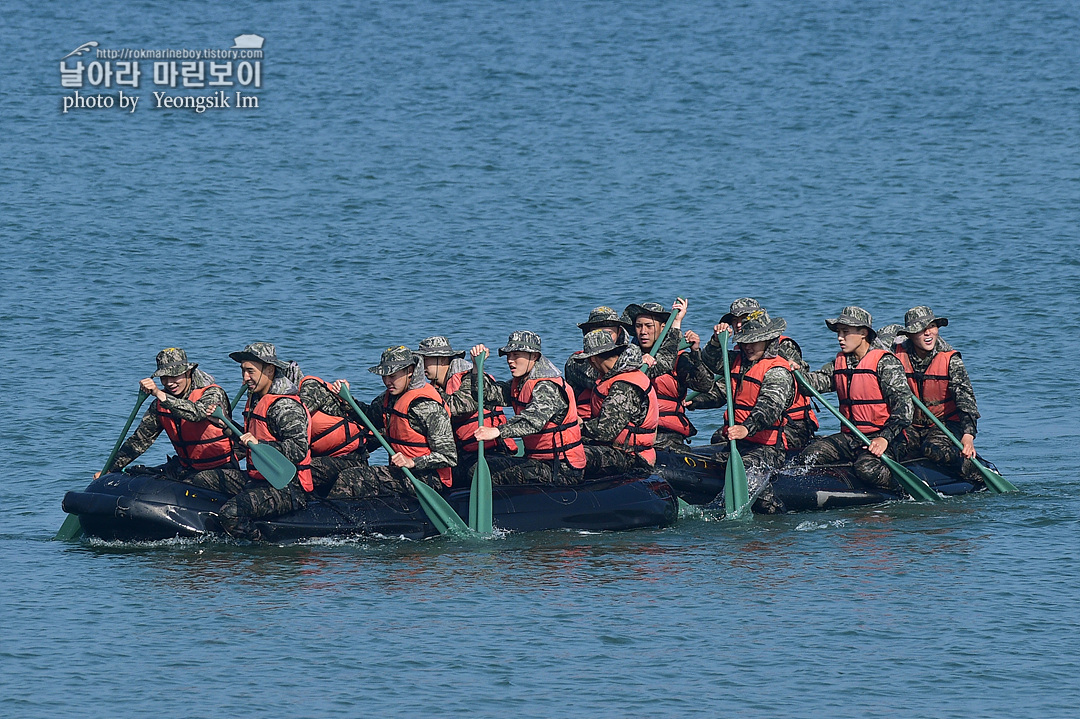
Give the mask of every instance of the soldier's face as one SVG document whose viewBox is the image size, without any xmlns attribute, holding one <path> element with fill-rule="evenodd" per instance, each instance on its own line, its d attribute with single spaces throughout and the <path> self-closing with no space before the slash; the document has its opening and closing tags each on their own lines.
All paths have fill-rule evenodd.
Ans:
<svg viewBox="0 0 1080 719">
<path fill-rule="evenodd" d="M 839 344 L 843 353 L 850 353 L 854 352 L 860 348 L 862 344 L 866 342 L 866 338 L 869 334 L 867 329 L 863 327 L 853 327 L 838 323 L 836 332 Z"/>
<path fill-rule="evenodd" d="M 250 360 L 246 360 L 241 365 L 242 375 L 244 384 L 247 385 L 250 391 L 255 394 L 265 394 L 269 389 L 272 383 L 274 376 L 274 372 L 273 365 L 257 362 Z"/>
<path fill-rule="evenodd" d="M 603 377 L 613 369 L 618 360 L 619 356 L 617 354 L 609 357 L 604 357 L 598 354 L 587 359 L 597 373 L 598 377 Z"/>
<path fill-rule="evenodd" d="M 635 321 L 634 328 L 639 344 L 643 351 L 647 351 L 651 349 L 656 340 L 664 324 L 652 317 L 644 315 L 640 315 Z"/>
<path fill-rule="evenodd" d="M 192 371 L 180 375 L 171 377 L 167 376 L 161 377 L 162 389 L 167 393 L 174 396 L 182 396 L 188 389 L 191 383 Z"/>
<path fill-rule="evenodd" d="M 764 356 L 768 341 L 760 341 L 762 342 L 744 343 L 739 343 L 739 346 L 745 358 L 751 362 L 755 362 Z"/>
<path fill-rule="evenodd" d="M 912 342 L 916 349 L 925 352 L 931 352 L 935 346 L 938 336 L 939 330 L 938 326 L 933 325 L 926 328 L 921 332 L 910 336 Z"/>
<path fill-rule="evenodd" d="M 513 377 L 518 378 L 525 376 L 531 371 L 539 355 L 534 353 L 519 351 L 510 351 L 506 356 L 508 367 Z"/>
<path fill-rule="evenodd" d="M 414 369 L 410 366 L 392 374 L 383 376 L 383 383 L 387 390 L 393 397 L 402 394 L 408 386 Z"/>
<path fill-rule="evenodd" d="M 440 384 L 444 384 L 446 375 L 450 365 L 450 359 L 445 357 L 424 357 L 424 373 L 428 380 Z"/>
</svg>

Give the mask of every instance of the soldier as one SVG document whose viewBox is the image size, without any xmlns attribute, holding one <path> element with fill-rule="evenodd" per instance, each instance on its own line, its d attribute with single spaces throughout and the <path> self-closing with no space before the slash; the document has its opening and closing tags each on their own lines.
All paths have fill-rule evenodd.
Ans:
<svg viewBox="0 0 1080 719">
<path fill-rule="evenodd" d="M 781 318 L 772 319 L 762 307 L 739 321 L 734 337 L 738 349 L 728 352 L 734 413 L 734 425 L 720 429 L 721 440 L 736 440 L 736 447 L 746 466 L 764 476 L 765 487 L 752 507 L 757 513 L 773 514 L 785 511 L 783 504 L 774 494 L 768 476 L 772 470 L 781 468 L 786 460 L 787 441 L 785 431 L 789 412 L 796 397 L 796 387 L 787 359 L 780 356 L 780 339 L 787 323 Z M 714 372 L 721 373 L 723 358 L 719 344 L 710 342 L 703 354 L 704 361 Z M 722 475 L 730 455 L 722 450 L 716 457 Z M 721 382 L 720 402 L 726 404 L 728 389 Z"/>
<path fill-rule="evenodd" d="M 921 409 L 915 409 L 912 425 L 906 430 L 905 458 L 925 457 L 952 469 L 962 478 L 975 482 L 981 481 L 981 475 L 970 460 L 976 456 L 974 443 L 979 415 L 972 386 L 960 354 L 939 336 L 939 328 L 948 325 L 948 318 L 936 317 L 930 307 L 920 306 L 910 309 L 905 316 L 905 324 L 899 332 L 902 343 L 896 346 L 895 353 L 904 368 L 910 389 L 961 441 L 963 449 L 959 449 L 925 415 Z"/>
<path fill-rule="evenodd" d="M 212 376 L 198 369 L 198 364 L 188 362 L 184 349 L 166 348 L 156 355 L 157 371 L 139 382 L 141 390 L 155 398 L 144 415 L 137 430 L 124 442 L 108 471 L 119 471 L 148 450 L 164 429 L 177 453 L 165 466 L 166 476 L 177 481 L 190 482 L 194 476 L 203 471 L 221 468 L 239 468 L 233 449 L 233 442 L 209 415 L 220 404 L 228 411 L 229 405 L 226 391 L 216 384 Z M 152 378 L 161 378 L 163 389 L 159 389 Z"/>
<path fill-rule="evenodd" d="M 310 414 L 311 440 L 310 445 L 312 478 L 317 490 L 324 493 L 334 484 L 340 472 L 346 469 L 367 464 L 368 458 L 368 443 L 375 440 L 373 436 L 356 418 L 350 416 L 350 408 L 338 395 L 343 379 L 330 383 L 317 376 L 303 375 L 299 381 L 299 398 Z"/>
<path fill-rule="evenodd" d="M 473 364 L 463 359 L 467 351 L 454 351 L 446 336 L 432 336 L 421 341 L 415 353 L 422 358 L 425 376 L 439 393 L 447 407 L 457 444 L 458 463 L 454 470 L 455 481 L 459 484 L 469 482 L 475 463 L 472 458 L 478 450 L 478 443 L 474 436 L 478 423 L 478 410 L 473 376 L 475 368 Z M 485 401 L 484 423 L 488 426 L 502 427 L 507 421 L 503 406 Z M 513 440 L 504 438 L 485 442 L 485 452 L 514 453 L 518 448 Z M 486 389 L 497 381 L 485 371 Z"/>
<path fill-rule="evenodd" d="M 405 346 L 394 346 L 384 351 L 378 365 L 369 368 L 370 372 L 381 376 L 386 390 L 369 405 L 358 404 L 375 426 L 384 432 L 386 440 L 394 450 L 387 466 L 361 466 L 343 470 L 330 493 L 330 498 L 365 498 L 383 495 L 415 495 L 415 488 L 401 468 L 408 468 L 417 479 L 436 489 L 449 488 L 452 484 L 452 470 L 458 459 L 456 443 L 446 405 L 437 390 L 426 381 L 420 357 Z"/>
<path fill-rule="evenodd" d="M 581 430 L 587 461 L 586 474 L 593 477 L 624 472 L 633 469 L 652 468 L 657 460 L 654 448 L 657 427 L 660 421 L 658 400 L 652 382 L 635 361 L 628 361 L 625 339 L 615 340 L 605 330 L 594 330 L 583 337 L 583 352 L 575 357 L 577 362 L 588 361 L 598 376 L 592 394 L 592 418 L 582 424 Z"/>
<path fill-rule="evenodd" d="M 904 326 L 899 324 L 890 324 L 877 329 L 877 336 L 873 344 L 873 347 L 894 351 L 894 346 L 904 341 L 905 337 L 902 333 Z"/>
<path fill-rule="evenodd" d="M 219 520 L 226 531 L 233 536 L 254 539 L 262 538 L 252 520 L 276 517 L 306 507 L 309 493 L 314 489 L 311 467 L 309 414 L 299 397 L 297 386 L 289 376 L 290 365 L 277 357 L 275 345 L 256 341 L 241 351 L 230 353 L 229 357 L 240 364 L 244 381 L 250 390 L 244 410 L 245 432 L 239 439 L 244 446 L 264 443 L 277 450 L 298 468 L 296 475 L 283 490 L 274 487 L 255 469 L 249 448 L 246 472 L 237 473 L 232 470 L 216 470 L 220 482 L 229 483 L 246 480 L 238 494 L 224 504 L 219 511 Z"/>
<path fill-rule="evenodd" d="M 680 349 L 682 337 L 681 324 L 687 310 L 687 300 L 679 298 L 673 303 L 672 310 L 677 313 L 671 329 L 661 345 L 653 354 L 655 360 L 646 369 L 659 403 L 659 423 L 655 446 L 673 450 L 686 449 L 690 437 L 698 432 L 686 415 L 685 399 L 689 389 L 706 393 L 713 388 L 713 377 L 701 360 L 699 336 L 690 330 L 684 335 L 690 349 Z M 624 311 L 624 316 L 633 325 L 636 342 L 644 354 L 652 349 L 671 313 L 657 303 L 646 302 L 641 304 L 631 304 Z"/>
<path fill-rule="evenodd" d="M 575 361 L 575 357 L 581 353 L 580 349 L 574 352 L 567 360 L 564 367 L 564 376 L 567 383 L 573 388 L 577 402 L 577 410 L 579 418 L 586 420 L 591 418 L 592 391 L 596 377 L 591 363 Z M 633 330 L 633 324 L 623 320 L 615 310 L 606 306 L 594 308 L 586 321 L 578 324 L 583 336 L 594 329 L 606 329 L 611 333 L 613 340 L 619 340 L 624 334 L 629 335 Z M 640 351 L 635 345 L 627 348 L 638 353 L 640 366 Z"/>
<path fill-rule="evenodd" d="M 796 385 L 793 403 L 786 413 L 784 428 L 785 441 L 789 452 L 797 452 L 805 447 L 817 431 L 819 424 L 810 401 Z M 722 356 L 719 338 L 721 332 L 738 333 L 743 323 L 750 318 L 768 317 L 767 310 L 754 299 L 743 297 L 731 303 L 729 310 L 714 327 L 714 333 L 703 350 L 703 357 L 709 367 L 709 355 L 715 359 L 710 365 L 716 367 Z M 803 358 L 799 344 L 791 337 L 781 334 L 778 338 L 778 356 L 798 365 L 801 371 L 806 371 L 810 368 Z M 692 409 L 704 409 L 723 406 L 725 402 L 718 399 L 723 393 L 722 367 L 720 367 L 714 390 L 693 400 Z M 716 444 L 724 441 L 724 427 L 712 434 L 711 443 Z"/>
<path fill-rule="evenodd" d="M 898 486 L 880 457 L 887 452 L 894 460 L 902 448 L 902 433 L 912 420 L 911 396 L 902 366 L 897 358 L 885 350 L 872 348 L 871 344 L 876 337 L 870 313 L 857 306 L 844 307 L 837 319 L 825 320 L 828 329 L 837 333 L 840 350 L 835 359 L 820 370 L 804 375 L 818 392 L 836 391 L 841 412 L 871 441 L 868 446 L 843 427 L 840 433 L 816 439 L 801 452 L 796 461 L 805 464 L 812 462 L 830 464 L 851 461 L 858 479 L 882 490 L 895 490 Z M 790 368 L 799 369 L 793 361 Z"/>
<path fill-rule="evenodd" d="M 473 435 L 481 441 L 519 437 L 524 445 L 524 458 L 496 455 L 488 460 L 493 484 L 513 484 L 542 483 L 560 485 L 572 485 L 584 481 L 585 456 L 573 390 L 565 383 L 558 370 L 541 352 L 541 338 L 531 331 L 515 331 L 510 334 L 506 345 L 499 349 L 499 356 L 505 356 L 512 378 L 510 382 L 499 382 L 485 386 L 485 404 L 510 404 L 516 413 L 501 427 L 479 427 Z M 473 358 L 489 352 L 485 345 L 477 344 L 470 351 Z"/>
</svg>

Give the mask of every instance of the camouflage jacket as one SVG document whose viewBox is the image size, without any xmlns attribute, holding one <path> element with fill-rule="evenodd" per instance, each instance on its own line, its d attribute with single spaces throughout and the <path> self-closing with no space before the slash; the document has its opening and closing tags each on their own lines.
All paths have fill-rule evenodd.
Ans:
<svg viewBox="0 0 1080 719">
<path fill-rule="evenodd" d="M 109 471 L 117 471 L 125 467 L 148 450 L 163 430 L 158 418 L 157 410 L 158 400 L 155 399 L 144 414 L 136 431 L 123 443 Z M 188 391 L 181 398 L 165 393 L 165 400 L 161 404 L 172 413 L 181 419 L 194 422 L 205 420 L 209 415 L 208 407 L 212 405 L 220 406 L 229 415 L 229 400 L 224 389 L 217 386 L 211 386 L 196 403 L 186 399 L 196 387 L 194 382 Z"/>
<path fill-rule="evenodd" d="M 757 400 L 748 418 L 742 424 L 751 435 L 777 423 L 793 401 L 795 390 L 794 378 L 791 372 L 781 367 L 774 367 L 765 373 Z M 710 395 L 710 399 L 715 399 L 717 407 L 725 406 L 728 399 L 722 376 L 716 383 L 714 391 Z M 779 348 L 774 340 L 767 348 L 763 359 L 777 356 L 776 352 Z M 729 362 L 732 366 L 741 354 L 741 350 L 729 350 Z M 757 364 L 759 360 L 748 364 L 747 370 Z"/>
<path fill-rule="evenodd" d="M 550 421 L 561 421 L 567 414 L 569 407 L 569 399 L 554 382 L 539 382 L 534 386 L 531 401 L 520 412 L 509 417 L 507 423 L 500 428 L 500 438 L 519 438 L 538 433 Z M 506 406 L 511 406 L 511 382 L 498 382 L 494 386 L 489 382 L 485 386 L 485 393 L 494 390 L 493 397 L 497 398 L 497 403 Z M 484 405 L 488 405 L 486 393 Z"/>
<path fill-rule="evenodd" d="M 585 441 L 595 444 L 612 445 L 621 431 L 630 425 L 640 423 L 645 419 L 648 409 L 648 399 L 646 393 L 628 382 L 616 380 L 611 386 L 601 405 L 597 416 L 583 422 L 581 430 L 582 437 Z M 640 365 L 627 360 L 628 358 L 620 357 L 620 361 L 603 377 L 597 381 L 602 382 L 613 376 L 630 369 L 638 369 Z"/>
<path fill-rule="evenodd" d="M 889 418 L 880 432 L 875 435 L 885 438 L 890 444 L 913 420 L 913 405 L 911 401 L 911 394 L 903 367 L 898 359 L 890 353 L 884 353 L 877 366 L 876 372 L 883 397 L 889 409 Z M 803 373 L 811 386 L 819 392 L 835 392 L 834 360 L 827 364 L 819 371 Z M 854 354 L 845 355 L 850 367 L 858 363 Z"/>
<path fill-rule="evenodd" d="M 300 400 L 311 414 L 317 411 L 335 417 L 345 417 L 348 411 L 348 406 L 341 398 L 335 395 L 320 382 L 309 379 L 301 384 L 299 391 Z"/>
<path fill-rule="evenodd" d="M 414 458 L 414 468 L 421 471 L 456 466 L 458 459 L 456 443 L 449 417 L 443 407 L 433 401 L 422 399 L 413 403 L 407 414 L 408 421 L 413 430 L 425 436 L 430 450 L 429 454 Z M 375 398 L 371 404 L 356 402 L 365 414 L 380 431 L 385 430 L 383 407 L 386 391 Z"/>
<path fill-rule="evenodd" d="M 680 386 L 698 392 L 709 392 L 714 381 L 713 374 L 704 363 L 701 350 L 689 350 L 680 354 L 678 349 L 682 339 L 682 332 L 673 330 L 668 332 L 663 342 L 654 355 L 655 365 L 644 370 L 647 376 L 653 380 L 674 370 Z"/>
<path fill-rule="evenodd" d="M 974 437 L 977 433 L 977 421 L 980 416 L 971 382 L 960 354 L 956 353 L 951 357 L 948 365 L 949 387 L 953 393 L 958 413 L 961 434 L 970 434 Z M 909 340 L 904 340 L 903 345 L 911 360 L 913 369 L 917 371 L 925 371 L 938 353 L 951 350 L 951 346 L 939 338 L 935 348 L 924 358 L 920 358 L 913 348 Z M 924 424 L 930 420 L 921 420 L 922 410 L 914 409 L 916 424 Z"/>
<path fill-rule="evenodd" d="M 304 407 L 296 396 L 298 392 L 296 385 L 286 377 L 280 376 L 275 378 L 267 394 L 289 395 L 271 404 L 266 416 L 267 427 L 276 440 L 260 442 L 276 449 L 290 461 L 296 464 L 301 463 L 309 451 L 309 440 L 308 415 Z M 249 415 L 257 405 L 257 399 L 250 394 L 244 409 L 245 425 Z"/>
</svg>

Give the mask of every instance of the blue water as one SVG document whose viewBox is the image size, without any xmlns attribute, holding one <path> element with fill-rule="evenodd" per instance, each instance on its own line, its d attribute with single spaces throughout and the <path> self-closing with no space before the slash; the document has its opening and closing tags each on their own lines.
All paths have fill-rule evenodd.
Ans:
<svg viewBox="0 0 1080 719">
<path fill-rule="evenodd" d="M 0 552 L 0 716 L 592 716 L 1071 717 L 1080 712 L 1077 443 L 1075 341 L 1080 331 L 1080 7 L 1068 2 L 385 3 L 12 3 L 5 6 L 0 155 L 0 419 Z M 379 387 L 367 370 L 384 347 L 447 332 L 456 344 L 500 343 L 511 329 L 534 328 L 557 363 L 579 345 L 578 323 L 592 307 L 684 296 L 692 302 L 686 325 L 705 334 L 735 296 L 753 295 L 783 318 L 815 367 L 836 352 L 822 321 L 850 302 L 869 308 L 881 326 L 921 303 L 952 319 L 943 334 L 964 353 L 983 412 L 977 444 L 1023 491 L 732 523 L 691 521 L 666 530 L 603 535 L 554 532 L 471 543 L 377 540 L 278 547 L 187 541 L 143 546 L 49 541 L 63 519 L 59 499 L 99 469 L 161 347 L 179 345 L 231 390 L 240 380 L 227 352 L 266 339 L 314 374 L 349 377 L 361 398 Z M 108 48 L 223 48 L 250 31 L 268 38 L 258 110 L 154 110 L 148 76 L 135 114 L 103 109 L 62 112 L 58 58 L 91 39 Z M 707 438 L 720 419 L 709 413 L 693 417 Z"/>
</svg>

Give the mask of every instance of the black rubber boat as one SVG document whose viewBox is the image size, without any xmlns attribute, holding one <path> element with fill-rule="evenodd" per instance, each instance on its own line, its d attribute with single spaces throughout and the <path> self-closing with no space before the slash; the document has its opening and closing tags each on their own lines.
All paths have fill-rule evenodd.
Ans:
<svg viewBox="0 0 1080 719">
<path fill-rule="evenodd" d="M 900 499 L 899 495 L 870 488 L 855 479 L 851 464 L 816 467 L 808 470 L 783 470 L 774 474 L 772 478 L 774 492 L 783 502 L 788 511 L 809 511 L 880 503 Z M 727 445 L 707 445 L 694 448 L 691 454 L 657 450 L 657 474 L 668 482 L 682 499 L 692 505 L 710 505 L 723 507 L 724 476 L 718 472 L 713 456 Z M 936 491 L 948 496 L 964 494 L 985 489 L 982 483 L 975 484 L 958 479 L 927 460 L 913 460 L 902 464 L 924 480 Z M 996 472 L 996 466 L 980 457 L 981 462 Z"/>
<path fill-rule="evenodd" d="M 87 536 L 126 541 L 154 540 L 222 533 L 215 513 L 228 496 L 165 479 L 161 469 L 137 467 L 101 476 L 81 492 L 67 492 L 62 509 L 77 516 Z M 678 509 L 673 489 L 664 480 L 655 475 L 610 477 L 573 487 L 557 487 L 542 485 L 493 487 L 494 524 L 497 528 L 517 532 L 559 529 L 606 531 L 668 526 L 676 522 Z M 306 509 L 256 524 L 267 541 L 294 541 L 313 537 L 363 535 L 403 536 L 418 539 L 438 534 L 414 498 L 408 497 L 361 500 L 334 500 L 312 497 Z M 449 490 L 444 497 L 461 516 L 468 517 L 469 490 Z"/>
</svg>

